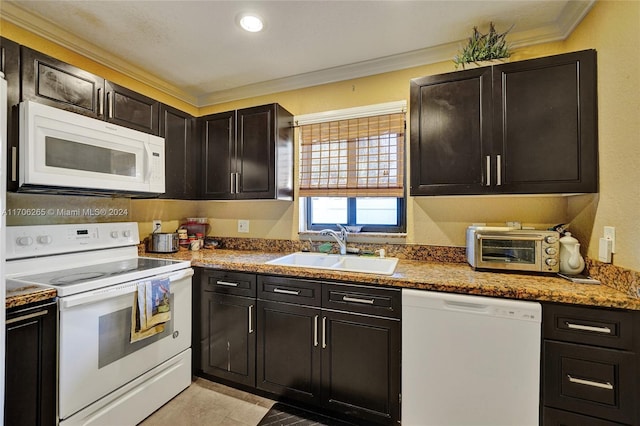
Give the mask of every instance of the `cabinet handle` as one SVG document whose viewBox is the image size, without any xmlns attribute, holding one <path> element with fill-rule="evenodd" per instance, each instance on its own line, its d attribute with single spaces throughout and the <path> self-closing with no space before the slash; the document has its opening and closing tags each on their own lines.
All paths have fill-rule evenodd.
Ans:
<svg viewBox="0 0 640 426">
<path fill-rule="evenodd" d="M 496 157 L 497 169 L 497 181 L 496 185 L 499 186 L 502 184 L 501 169 L 501 155 L 497 155 Z"/>
<path fill-rule="evenodd" d="M 97 94 L 98 112 L 98 116 L 102 116 L 104 111 L 104 107 L 103 103 L 104 101 L 102 95 L 101 96 L 102 89 L 98 88 L 97 90 Z"/>
<path fill-rule="evenodd" d="M 111 93 L 109 92 L 106 93 L 107 101 L 107 105 L 108 117 L 109 119 L 113 118 L 113 103 L 111 97 Z"/>
<path fill-rule="evenodd" d="M 238 283 L 225 281 L 218 281 L 220 280 L 216 281 L 216 284 L 219 285 L 227 286 L 232 287 L 238 287 Z"/>
<path fill-rule="evenodd" d="M 239 177 L 240 173 L 235 173 L 235 193 L 238 194 L 240 193 L 239 186 Z"/>
<path fill-rule="evenodd" d="M 375 301 L 375 299 L 364 299 L 351 297 L 347 296 L 343 296 L 343 301 L 348 302 L 361 303 L 366 304 L 373 305 Z"/>
<path fill-rule="evenodd" d="M 289 290 L 277 288 L 274 288 L 273 292 L 276 293 L 291 295 L 299 295 L 300 293 L 300 291 Z"/>
<path fill-rule="evenodd" d="M 491 160 L 490 156 L 486 156 L 486 182 L 485 186 L 490 186 L 491 184 L 491 177 L 490 179 L 491 171 Z"/>
<path fill-rule="evenodd" d="M 8 325 L 14 323 L 46 315 L 49 311 L 45 309 L 46 310 L 39 311 L 21 316 L 15 318 L 7 319 L 5 323 Z"/>
<path fill-rule="evenodd" d="M 612 330 L 608 327 L 588 326 L 589 325 L 576 324 L 568 322 L 565 322 L 566 326 L 571 329 L 594 332 L 599 333 L 608 334 L 612 334 Z"/>
<path fill-rule="evenodd" d="M 16 182 L 17 180 L 17 147 L 13 146 L 12 145 L 11 152 L 11 165 L 12 163 L 11 178 L 12 182 Z"/>
<path fill-rule="evenodd" d="M 252 319 L 252 315 L 253 305 L 250 305 L 248 308 L 248 332 L 249 334 L 253 333 Z"/>
<path fill-rule="evenodd" d="M 319 316 L 317 314 L 314 318 L 314 346 L 317 347 L 318 345 L 318 320 Z"/>
<path fill-rule="evenodd" d="M 230 173 L 230 193 L 232 194 L 236 193 L 234 191 L 234 177 L 235 173 Z"/>
<path fill-rule="evenodd" d="M 583 385 L 600 388 L 602 389 L 613 390 L 613 385 L 609 382 L 599 382 L 585 379 L 575 378 L 568 374 L 567 375 L 567 376 L 570 382 Z"/>
<path fill-rule="evenodd" d="M 322 320 L 322 347 L 323 349 L 327 347 L 326 340 L 326 321 L 327 317 L 323 317 Z"/>
</svg>

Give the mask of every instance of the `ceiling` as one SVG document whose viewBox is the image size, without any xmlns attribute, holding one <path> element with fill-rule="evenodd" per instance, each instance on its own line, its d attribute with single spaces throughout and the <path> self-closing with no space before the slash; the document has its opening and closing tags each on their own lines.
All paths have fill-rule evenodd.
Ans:
<svg viewBox="0 0 640 426">
<path fill-rule="evenodd" d="M 290 1 L 191 1 L 157 0 L 132 1 L 94 0 L 75 1 L 71 0 L 3 0 L 0 4 L 0 13 L 4 19 L 198 107 L 249 97 L 370 75 L 452 59 L 475 25 L 485 33 L 490 22 L 494 22 L 498 31 L 503 31 L 514 25 L 507 39 L 514 48 L 566 38 L 592 6 L 595 0 L 515 0 L 369 1 L 306 0 Z M 259 33 L 246 33 L 237 24 L 237 17 L 244 12 L 255 12 L 265 20 L 265 29 Z"/>
</svg>

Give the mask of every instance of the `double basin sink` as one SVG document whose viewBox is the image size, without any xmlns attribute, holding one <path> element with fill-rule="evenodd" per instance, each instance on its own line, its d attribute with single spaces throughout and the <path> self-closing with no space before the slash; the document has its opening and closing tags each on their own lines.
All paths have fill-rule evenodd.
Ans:
<svg viewBox="0 0 640 426">
<path fill-rule="evenodd" d="M 351 255 L 344 255 L 315 253 L 297 252 L 265 262 L 266 264 L 291 267 L 320 269 L 340 271 L 388 275 L 393 275 L 398 262 L 397 258 L 366 257 Z"/>
</svg>

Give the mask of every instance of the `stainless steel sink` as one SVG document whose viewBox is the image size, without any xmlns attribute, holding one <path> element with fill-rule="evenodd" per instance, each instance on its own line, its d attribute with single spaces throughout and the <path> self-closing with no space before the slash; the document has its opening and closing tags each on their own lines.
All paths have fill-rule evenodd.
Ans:
<svg viewBox="0 0 640 426">
<path fill-rule="evenodd" d="M 321 269 L 388 275 L 393 275 L 398 262 L 397 258 L 368 257 L 332 254 L 296 252 L 266 262 L 266 264 L 292 267 Z"/>
</svg>

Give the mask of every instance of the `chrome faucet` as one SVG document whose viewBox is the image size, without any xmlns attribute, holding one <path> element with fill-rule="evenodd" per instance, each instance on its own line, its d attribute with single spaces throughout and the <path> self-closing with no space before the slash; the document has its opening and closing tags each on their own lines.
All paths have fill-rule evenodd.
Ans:
<svg viewBox="0 0 640 426">
<path fill-rule="evenodd" d="M 338 224 L 337 225 L 340 230 L 339 233 L 333 230 L 329 229 L 322 230 L 321 233 L 323 235 L 327 235 L 331 236 L 336 240 L 339 245 L 340 253 L 342 255 L 346 255 L 347 235 L 347 230 L 342 226 Z"/>
</svg>

